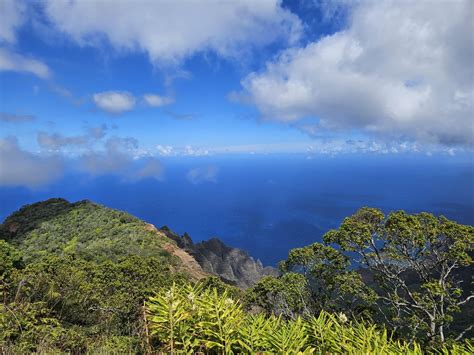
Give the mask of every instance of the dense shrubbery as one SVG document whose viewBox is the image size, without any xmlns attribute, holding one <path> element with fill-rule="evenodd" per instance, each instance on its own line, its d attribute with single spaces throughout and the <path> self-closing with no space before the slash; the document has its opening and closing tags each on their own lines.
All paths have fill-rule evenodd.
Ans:
<svg viewBox="0 0 474 355">
<path fill-rule="evenodd" d="M 142 324 L 142 309 L 143 301 L 156 290 L 170 285 L 174 281 L 184 280 L 184 276 L 171 273 L 168 266 L 159 259 L 151 257 L 128 256 L 114 263 L 109 261 L 98 263 L 76 258 L 51 255 L 29 264 L 22 269 L 9 269 L 9 276 L 3 279 L 2 295 L 3 299 L 2 317 L 0 321 L 0 341 L 20 352 L 32 351 L 42 347 L 68 351 L 79 351 L 99 346 L 98 344 L 114 342 L 118 346 L 132 346 L 137 351 L 140 347 Z"/>
<path fill-rule="evenodd" d="M 0 227 L 0 236 L 10 242 L 0 239 L 0 288 L 2 303 L 0 307 L 0 344 L 5 352 L 20 353 L 36 351 L 93 352 L 138 352 L 142 350 L 143 301 L 159 288 L 170 286 L 173 281 L 180 282 L 188 277 L 175 271 L 178 261 L 162 248 L 165 238 L 150 231 L 145 223 L 127 214 L 87 202 L 71 204 L 61 199 L 53 199 L 44 202 L 24 207 L 6 220 Z"/>
<path fill-rule="evenodd" d="M 163 249 L 164 238 L 150 230 L 146 228 L 146 223 L 126 213 L 108 208 L 86 201 L 81 201 L 73 204 L 61 199 L 53 199 L 38 203 L 24 207 L 7 218 L 0 229 L 0 238 L 6 240 L 19 247 L 23 252 L 25 261 L 33 260 L 46 255 L 55 254 L 61 256 L 73 255 L 90 261 L 114 261 L 123 256 L 130 255 L 164 257 L 163 261 L 172 262 L 172 256 Z"/>
<path fill-rule="evenodd" d="M 163 289 L 147 302 L 148 320 L 151 336 L 150 346 L 160 351 L 176 353 L 210 352 L 215 353 L 250 353 L 265 352 L 286 354 L 307 353 L 324 354 L 329 353 L 362 354 L 423 354 L 421 347 L 417 342 L 409 343 L 392 339 L 386 329 L 363 322 L 350 321 L 344 313 L 332 314 L 322 311 L 317 315 L 296 316 L 288 320 L 272 315 L 246 313 L 240 301 L 230 296 L 227 291 L 219 292 L 214 288 L 204 288 L 200 285 L 193 286 L 189 284 L 179 287 L 174 285 L 168 289 Z M 445 346 L 437 350 L 442 353 L 470 354 L 474 351 L 474 347 L 467 341 L 464 345 Z"/>
</svg>

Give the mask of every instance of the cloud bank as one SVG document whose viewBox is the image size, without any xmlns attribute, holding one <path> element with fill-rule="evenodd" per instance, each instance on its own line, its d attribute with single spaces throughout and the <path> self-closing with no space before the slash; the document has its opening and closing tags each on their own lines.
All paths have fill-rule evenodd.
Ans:
<svg viewBox="0 0 474 355">
<path fill-rule="evenodd" d="M 318 127 L 323 130 L 348 130 L 357 129 L 366 132 L 399 138 L 404 137 L 424 142 L 452 145 L 472 145 L 474 140 L 473 129 L 473 113 L 474 91 L 472 80 L 474 72 L 472 17 L 474 3 L 468 0 L 420 2 L 390 1 L 361 1 L 353 4 L 347 28 L 301 48 L 290 48 L 268 63 L 263 71 L 252 73 L 242 80 L 243 92 L 232 95 L 243 101 L 254 104 L 265 119 L 284 122 L 294 122 L 310 117 L 316 118 Z"/>
<path fill-rule="evenodd" d="M 281 7 L 281 0 L 254 1 L 250 0 L 230 1 L 221 0 L 189 1 L 149 1 L 143 0 L 131 1 L 127 0 L 105 1 L 68 1 L 44 0 L 44 12 L 55 27 L 80 45 L 91 45 L 100 46 L 105 41 L 118 51 L 138 51 L 145 52 L 153 63 L 169 65 L 177 65 L 183 60 L 199 52 L 211 51 L 223 57 L 239 57 L 245 49 L 268 44 L 278 40 L 292 42 L 299 38 L 302 26 L 297 16 Z"/>
</svg>

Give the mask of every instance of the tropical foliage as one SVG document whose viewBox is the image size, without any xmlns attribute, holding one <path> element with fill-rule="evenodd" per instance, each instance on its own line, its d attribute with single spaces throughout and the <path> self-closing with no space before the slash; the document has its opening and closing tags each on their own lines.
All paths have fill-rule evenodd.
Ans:
<svg viewBox="0 0 474 355">
<path fill-rule="evenodd" d="M 473 264 L 471 254 L 474 250 L 474 228 L 456 223 L 443 217 L 437 218 L 428 213 L 410 215 L 402 211 L 393 212 L 387 218 L 379 209 L 363 208 L 352 216 L 345 219 L 338 230 L 332 230 L 323 237 L 326 244 L 335 244 L 342 252 L 355 254 L 355 262 L 371 272 L 377 289 L 377 304 L 387 323 L 395 330 L 405 334 L 409 333 L 413 338 L 426 337 L 430 342 L 445 341 L 450 323 L 454 320 L 454 315 L 474 297 L 469 288 L 462 289 L 463 280 L 456 271 L 467 268 Z"/>
<path fill-rule="evenodd" d="M 143 347 L 142 337 L 143 325 L 143 302 L 158 289 L 170 286 L 173 281 L 180 282 L 189 277 L 176 271 L 177 260 L 162 248 L 165 238 L 148 230 L 145 223 L 127 214 L 87 202 L 71 204 L 61 199 L 53 199 L 25 207 L 8 218 L 0 227 L 0 234 L 5 240 L 0 240 L 0 290 L 2 302 L 0 309 L 0 352 L 22 353 L 47 351 L 70 352 L 140 352 Z"/>
<path fill-rule="evenodd" d="M 23 251 L 25 261 L 33 260 L 46 255 L 54 254 L 60 256 L 73 256 L 93 261 L 114 261 L 121 257 L 129 255 L 163 257 L 165 262 L 172 262 L 172 257 L 163 248 L 163 243 L 170 240 L 148 228 L 146 223 L 126 213 L 108 208 L 86 201 L 71 203 L 63 199 L 52 199 L 26 206 L 8 217 L 0 228 L 0 239 L 4 239 L 17 246 Z"/>
<path fill-rule="evenodd" d="M 246 313 L 240 300 L 231 297 L 227 291 L 220 293 L 216 290 L 188 284 L 181 286 L 173 285 L 168 289 L 163 289 L 147 301 L 147 316 L 151 337 L 150 344 L 159 351 L 175 353 L 192 353 L 197 352 L 229 354 L 234 353 L 254 353 L 263 352 L 285 354 L 295 353 L 314 354 L 423 354 L 422 347 L 416 341 L 410 343 L 394 339 L 385 328 L 376 326 L 363 321 L 350 321 L 344 313 L 334 314 L 322 311 L 317 315 L 297 316 L 289 321 L 280 316 Z M 440 353 L 471 354 L 474 350 L 474 346 L 469 342 L 452 346 L 444 346 L 435 351 Z"/>
<path fill-rule="evenodd" d="M 260 307 L 268 313 L 279 314 L 292 318 L 296 315 L 317 314 L 322 310 L 330 312 L 343 312 L 351 319 L 365 319 L 384 325 L 398 336 L 409 341 L 417 340 L 423 343 L 428 342 L 433 346 L 455 339 L 472 336 L 474 314 L 472 284 L 472 255 L 474 251 L 474 228 L 426 213 L 410 215 L 402 211 L 394 212 L 387 217 L 378 209 L 364 208 L 344 220 L 339 229 L 330 231 L 324 237 L 324 242 L 290 250 L 288 258 L 279 265 L 283 275 L 279 278 L 264 278 L 247 293 L 248 307 Z"/>
<path fill-rule="evenodd" d="M 414 215 L 398 212 L 385 216 L 378 210 L 365 208 L 344 220 L 339 229 L 327 232 L 323 242 L 291 250 L 287 259 L 281 263 L 281 276 L 264 278 L 247 291 L 223 283 L 217 276 L 196 280 L 183 265 L 183 261 L 169 253 L 170 240 L 133 216 L 85 201 L 71 204 L 60 198 L 23 207 L 0 224 L 0 353 L 12 354 L 35 353 L 150 353 L 158 351 L 173 353 L 353 353 L 371 353 L 420 354 L 426 352 L 466 354 L 474 350 L 468 339 L 472 336 L 472 283 L 473 228 L 424 213 Z"/>
</svg>

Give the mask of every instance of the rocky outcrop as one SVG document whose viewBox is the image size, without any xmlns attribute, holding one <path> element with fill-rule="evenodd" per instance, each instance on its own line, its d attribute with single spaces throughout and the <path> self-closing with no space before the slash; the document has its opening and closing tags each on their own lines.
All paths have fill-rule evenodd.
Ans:
<svg viewBox="0 0 474 355">
<path fill-rule="evenodd" d="M 241 288 L 247 288 L 252 286 L 264 276 L 269 275 L 278 275 L 278 271 L 274 268 L 270 267 L 264 267 L 260 260 L 256 260 L 245 251 L 237 248 L 233 248 L 226 245 L 219 239 L 215 238 L 195 244 L 186 232 L 182 237 L 178 235 L 165 226 L 160 229 L 165 235 L 176 242 L 179 247 L 183 249 L 195 258 L 205 272 L 215 274 L 228 283 L 233 284 Z"/>
<path fill-rule="evenodd" d="M 198 280 L 210 276 L 209 272 L 204 271 L 200 264 L 196 260 L 193 256 L 188 253 L 184 248 L 178 246 L 171 242 L 163 244 L 163 249 L 178 258 L 181 262 L 179 265 L 178 270 L 187 274 L 193 279 Z M 145 228 L 149 231 L 156 233 L 161 236 L 168 237 L 163 231 L 159 230 L 152 224 L 147 224 Z"/>
</svg>

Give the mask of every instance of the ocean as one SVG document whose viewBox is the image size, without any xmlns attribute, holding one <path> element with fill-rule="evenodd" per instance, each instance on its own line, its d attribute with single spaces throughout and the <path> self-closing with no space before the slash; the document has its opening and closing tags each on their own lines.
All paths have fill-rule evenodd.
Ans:
<svg viewBox="0 0 474 355">
<path fill-rule="evenodd" d="M 364 206 L 377 207 L 386 212 L 402 209 L 408 212 L 426 211 L 452 219 L 465 224 L 474 224 L 474 165 L 471 157 L 466 155 L 460 157 L 415 155 L 356 155 L 326 156 L 309 159 L 302 155 L 276 155 L 185 157 L 162 158 L 163 178 L 134 181 L 113 175 L 93 177 L 71 171 L 59 181 L 40 188 L 0 187 L 0 216 L 2 220 L 22 205 L 53 197 L 62 197 L 72 201 L 87 199 L 114 208 L 126 211 L 158 227 L 165 225 L 181 234 L 187 231 L 195 242 L 217 236 L 227 244 L 244 249 L 267 265 L 275 265 L 287 256 L 289 250 L 321 240 L 325 232 L 338 226 L 344 218 Z"/>
</svg>

